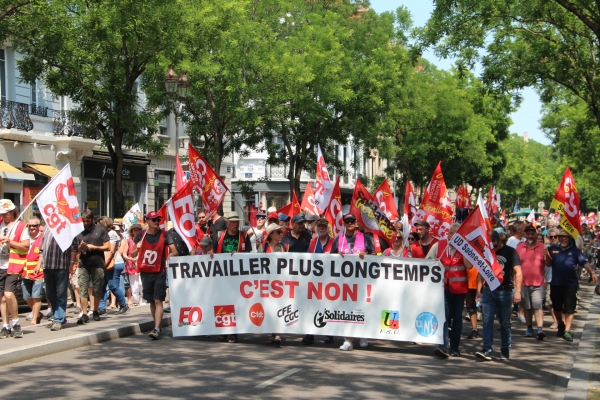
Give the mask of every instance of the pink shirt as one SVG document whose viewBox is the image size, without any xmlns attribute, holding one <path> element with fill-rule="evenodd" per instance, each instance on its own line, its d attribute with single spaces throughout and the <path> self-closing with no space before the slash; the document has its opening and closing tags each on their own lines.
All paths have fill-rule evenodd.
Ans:
<svg viewBox="0 0 600 400">
<path fill-rule="evenodd" d="M 521 260 L 522 278 L 522 286 L 541 286 L 545 284 L 545 271 L 544 254 L 545 244 L 536 241 L 535 247 L 531 248 L 527 246 L 527 242 L 522 242 L 517 245 L 516 250 Z"/>
</svg>

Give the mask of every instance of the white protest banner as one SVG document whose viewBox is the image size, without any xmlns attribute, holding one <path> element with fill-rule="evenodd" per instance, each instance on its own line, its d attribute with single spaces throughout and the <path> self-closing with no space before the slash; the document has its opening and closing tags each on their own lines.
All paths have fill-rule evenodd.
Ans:
<svg viewBox="0 0 600 400">
<path fill-rule="evenodd" d="M 443 269 L 437 260 L 411 259 L 365 256 L 363 260 L 354 255 L 287 253 L 237 253 L 215 255 L 213 259 L 205 255 L 169 258 L 168 265 L 173 336 L 220 335 L 243 333 L 315 334 L 432 343 L 443 343 L 443 326 L 445 321 L 443 283 Z"/>
<path fill-rule="evenodd" d="M 68 163 L 44 188 L 36 197 L 38 207 L 42 214 L 43 218 L 46 223 L 46 228 L 50 230 L 57 243 L 63 251 L 66 251 L 71 245 L 74 238 L 84 229 L 74 184 L 70 169 L 70 165 Z"/>
</svg>

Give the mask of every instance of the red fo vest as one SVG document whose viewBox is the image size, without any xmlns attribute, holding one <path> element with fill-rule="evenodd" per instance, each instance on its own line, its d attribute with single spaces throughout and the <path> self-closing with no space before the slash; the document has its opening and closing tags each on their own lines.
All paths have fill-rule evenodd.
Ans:
<svg viewBox="0 0 600 400">
<path fill-rule="evenodd" d="M 163 255 L 166 251 L 165 231 L 159 229 L 160 232 L 159 241 L 155 244 L 149 244 L 145 237 L 142 243 L 138 257 L 137 266 L 137 271 L 147 273 L 160 273 L 164 268 L 162 263 Z M 143 231 L 141 235 L 145 235 Z"/>
<path fill-rule="evenodd" d="M 444 280 L 444 285 L 452 294 L 466 294 L 468 291 L 468 277 L 464 262 L 463 256 L 457 249 L 451 257 L 447 249 L 447 240 L 442 241 L 438 242 L 438 246 L 437 257 L 445 267 Z"/>
<path fill-rule="evenodd" d="M 21 251 L 10 247 L 9 254 L 9 258 L 7 274 L 22 274 L 25 266 L 26 261 L 27 251 Z M 25 227 L 25 223 L 21 221 L 17 221 L 16 226 L 14 238 L 15 241 L 19 242 L 22 233 Z"/>
<path fill-rule="evenodd" d="M 39 255 L 42 238 L 43 235 L 40 233 L 36 239 L 32 243 L 26 256 L 26 262 L 25 267 L 23 271 L 23 278 L 31 280 L 39 280 L 44 278 L 43 270 L 35 274 L 33 272 L 38 265 L 39 261 Z"/>
<path fill-rule="evenodd" d="M 318 235 L 317 237 L 311 239 L 311 241 L 309 245 L 309 253 L 315 253 L 316 246 L 319 239 Z M 329 238 L 328 242 L 323 249 L 323 254 L 327 254 L 331 252 L 331 250 L 334 239 L 330 238 Z"/>
<path fill-rule="evenodd" d="M 218 240 L 217 250 L 216 253 L 220 255 L 223 251 L 222 252 L 224 238 L 227 231 L 223 231 L 220 236 Z M 244 252 L 245 250 L 245 241 L 243 235 L 241 231 L 239 231 L 238 248 L 238 252 Z"/>
<path fill-rule="evenodd" d="M 415 243 L 417 244 L 411 244 L 411 250 L 412 258 L 424 258 L 427 256 L 424 253 L 420 243 Z M 429 250 L 437 241 L 434 237 L 433 239 L 429 246 Z"/>
</svg>

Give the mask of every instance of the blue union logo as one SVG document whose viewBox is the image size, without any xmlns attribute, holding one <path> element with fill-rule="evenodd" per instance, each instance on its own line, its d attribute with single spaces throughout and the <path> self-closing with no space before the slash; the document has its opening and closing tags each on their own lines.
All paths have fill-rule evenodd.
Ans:
<svg viewBox="0 0 600 400">
<path fill-rule="evenodd" d="M 424 337 L 428 337 L 432 336 L 437 332 L 438 328 L 438 321 L 434 314 L 427 312 L 423 312 L 417 316 L 415 323 L 415 327 L 417 331 L 420 335 Z"/>
</svg>

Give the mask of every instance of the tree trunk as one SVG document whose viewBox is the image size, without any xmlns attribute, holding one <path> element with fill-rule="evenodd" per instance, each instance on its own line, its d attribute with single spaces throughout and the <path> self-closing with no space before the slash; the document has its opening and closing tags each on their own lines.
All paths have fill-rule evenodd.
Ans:
<svg viewBox="0 0 600 400">
<path fill-rule="evenodd" d="M 125 210 L 123 190 L 122 185 L 123 157 L 122 147 L 123 137 L 123 131 L 118 128 L 114 129 L 113 146 L 108 146 L 108 150 L 112 160 L 114 175 L 114 199 L 115 203 L 114 208 L 114 213 L 113 217 L 120 218 L 125 215 Z"/>
</svg>

